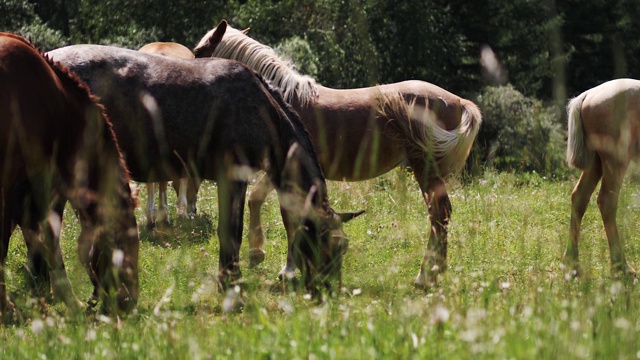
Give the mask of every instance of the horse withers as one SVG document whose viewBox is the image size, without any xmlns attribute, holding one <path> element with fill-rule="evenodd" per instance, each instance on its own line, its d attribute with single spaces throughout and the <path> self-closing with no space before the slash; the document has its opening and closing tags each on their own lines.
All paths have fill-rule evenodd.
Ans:
<svg viewBox="0 0 640 360">
<path fill-rule="evenodd" d="M 592 194 L 600 180 L 601 185 L 597 198 L 597 203 L 600 211 L 609 245 L 612 269 L 618 273 L 635 276 L 635 270 L 628 264 L 624 254 L 623 241 L 619 233 L 616 217 L 618 205 L 618 200 L 625 173 L 631 161 L 638 158 L 640 151 L 640 81 L 631 79 L 617 79 L 602 84 L 584 92 L 570 101 L 567 108 L 568 114 L 568 136 L 567 159 L 570 166 L 583 171 L 571 195 L 570 237 L 563 258 L 564 263 L 572 275 L 576 276 L 580 274 L 578 245 L 581 223 Z"/>
<path fill-rule="evenodd" d="M 172 183 L 177 195 L 177 215 L 181 217 L 190 217 L 195 216 L 197 210 L 196 205 L 197 192 L 200 185 L 200 180 L 193 177 L 174 179 Z M 157 183 L 158 189 L 158 208 L 156 211 L 155 200 L 155 191 L 156 183 L 147 183 L 148 200 L 146 209 L 147 227 L 152 229 L 158 223 L 168 224 L 167 182 L 163 182 Z M 143 46 L 138 51 L 145 53 L 170 57 L 181 59 L 195 59 L 194 54 L 186 47 L 180 44 L 173 42 L 153 42 Z"/>
<path fill-rule="evenodd" d="M 135 181 L 150 182 L 167 181 L 182 174 L 186 166 L 195 177 L 217 181 L 219 210 L 218 233 L 220 247 L 218 279 L 223 288 L 231 286 L 241 277 L 239 252 L 242 239 L 244 206 L 248 177 L 259 168 L 265 170 L 274 184 L 296 229 L 293 243 L 295 263 L 303 268 L 304 284 L 312 290 L 338 275 L 346 240 L 341 227 L 342 219 L 329 205 L 324 177 L 318 163 L 313 146 L 297 114 L 285 104 L 280 95 L 251 70 L 238 62 L 221 59 L 184 60 L 151 55 L 121 48 L 93 45 L 75 45 L 48 52 L 53 59 L 66 65 L 81 77 L 101 99 L 111 120 L 132 177 Z"/>
<path fill-rule="evenodd" d="M 427 288 L 436 282 L 438 274 L 445 270 L 447 251 L 447 229 L 452 210 L 444 179 L 450 174 L 456 173 L 463 167 L 483 119 L 479 110 L 473 102 L 459 97 L 435 85 L 421 81 L 410 81 L 357 89 L 333 89 L 319 85 L 310 77 L 299 74 L 290 63 L 281 59 L 273 49 L 247 36 L 245 31 L 234 29 L 223 20 L 218 26 L 205 35 L 193 51 L 196 57 L 211 56 L 238 60 L 264 76 L 281 89 L 285 98 L 299 114 L 317 150 L 321 167 L 329 180 L 361 181 L 382 175 L 405 162 L 411 166 L 429 212 L 429 240 L 419 273 L 414 282 L 418 288 Z M 271 188 L 265 176 L 255 185 L 249 198 L 250 218 L 250 253 L 256 264 L 264 259 L 264 239 L 260 217 L 260 208 Z M 289 256 L 287 264 L 281 273 L 284 277 L 296 269 Z M 289 234 L 292 229 L 283 218 Z"/>
<path fill-rule="evenodd" d="M 0 97 L 0 173 L 0 238 L 0 310 L 5 318 L 9 308 L 5 283 L 5 265 L 10 237 L 16 225 L 20 225 L 27 238 L 37 239 L 42 235 L 44 239 L 44 254 L 51 272 L 51 282 L 54 295 L 62 299 L 70 309 L 78 309 L 81 305 L 74 294 L 62 262 L 59 239 L 64 204 L 68 199 L 80 216 L 81 231 L 78 241 L 78 253 L 94 285 L 94 294 L 104 300 L 104 305 L 115 310 L 129 311 L 136 305 L 139 293 L 138 276 L 138 236 L 128 174 L 123 162 L 110 124 L 86 86 L 66 68 L 45 58 L 24 38 L 8 33 L 0 33 Z"/>
</svg>

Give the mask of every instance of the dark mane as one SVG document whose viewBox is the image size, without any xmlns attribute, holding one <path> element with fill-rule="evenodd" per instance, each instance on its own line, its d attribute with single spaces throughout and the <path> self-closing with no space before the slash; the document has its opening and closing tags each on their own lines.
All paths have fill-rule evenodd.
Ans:
<svg viewBox="0 0 640 360">
<path fill-rule="evenodd" d="M 264 87 L 268 90 L 270 94 L 282 109 L 290 120 L 299 136 L 299 140 L 305 151 L 309 154 L 312 159 L 317 159 L 317 155 L 309 133 L 308 131 L 300 119 L 298 114 L 289 103 L 285 102 L 281 92 L 278 88 L 272 85 L 259 73 L 255 73 L 258 78 Z M 317 166 L 319 172 L 319 176 L 325 183 L 325 177 L 319 164 Z"/>
</svg>

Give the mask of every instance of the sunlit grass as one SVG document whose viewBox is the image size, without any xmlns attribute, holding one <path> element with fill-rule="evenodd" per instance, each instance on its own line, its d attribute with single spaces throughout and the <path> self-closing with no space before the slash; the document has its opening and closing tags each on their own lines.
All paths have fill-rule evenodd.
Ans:
<svg viewBox="0 0 640 360">
<path fill-rule="evenodd" d="M 217 216 L 217 191 L 215 185 L 206 181 L 198 202 L 200 217 L 192 220 L 196 230 L 189 230 L 189 222 L 176 221 L 164 232 L 145 231 L 142 208 L 137 213 L 141 230 L 141 296 L 137 312 L 121 321 L 102 317 L 65 317 L 65 306 L 48 297 L 45 305 L 33 297 L 24 271 L 25 251 L 20 234 L 13 235 L 8 264 L 8 288 L 21 317 L 0 329 L 3 357 L 20 358 L 319 358 L 637 358 L 640 354 L 640 292 L 637 285 L 616 281 L 610 275 L 608 246 L 594 199 L 585 217 L 580 249 L 584 276 L 577 280 L 566 280 L 559 262 L 568 236 L 569 197 L 574 181 L 551 181 L 536 175 L 488 174 L 464 184 L 452 180 L 449 190 L 454 212 L 450 226 L 448 269 L 437 287 L 426 293 L 413 289 L 413 277 L 417 274 L 428 237 L 428 213 L 411 173 L 398 169 L 382 177 L 362 183 L 329 182 L 331 205 L 337 210 L 367 210 L 366 214 L 344 226 L 351 239 L 344 266 L 342 293 L 322 304 L 306 298 L 304 290 L 279 287 L 275 277 L 286 260 L 286 244 L 275 194 L 270 195 L 263 211 L 267 255 L 266 262 L 253 269 L 248 268 L 247 244 L 242 244 L 241 263 L 245 284 L 245 309 L 240 313 L 224 313 L 225 294 L 218 291 L 213 281 L 218 263 Z M 626 242 L 626 253 L 632 266 L 640 264 L 638 212 L 640 197 L 636 182 L 627 182 L 623 190 L 618 220 Z M 78 220 L 67 210 L 63 238 L 65 259 L 77 296 L 86 300 L 92 288 L 75 255 Z M 140 190 L 140 204 L 146 203 L 145 189 Z"/>
</svg>

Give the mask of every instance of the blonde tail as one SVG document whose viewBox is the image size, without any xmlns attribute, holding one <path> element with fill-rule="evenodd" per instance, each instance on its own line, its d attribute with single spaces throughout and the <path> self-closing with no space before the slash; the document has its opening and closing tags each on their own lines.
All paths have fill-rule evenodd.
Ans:
<svg viewBox="0 0 640 360">
<path fill-rule="evenodd" d="M 590 165 L 594 158 L 594 151 L 587 148 L 582 124 L 581 113 L 581 108 L 587 92 L 583 92 L 582 94 L 574 98 L 569 102 L 567 107 L 568 119 L 568 140 L 566 156 L 566 160 L 570 166 L 579 169 L 584 169 Z"/>
<path fill-rule="evenodd" d="M 481 110 L 472 102 L 461 98 L 462 107 L 461 122 L 457 128 L 449 131 L 439 126 L 435 114 L 426 107 L 416 106 L 415 101 L 407 102 L 401 93 L 389 92 L 391 93 L 382 93 L 377 109 L 379 115 L 390 120 L 406 137 L 410 141 L 409 148 L 415 148 L 424 153 L 432 154 L 437 163 L 438 168 L 442 177 L 458 172 L 463 168 L 479 129 L 482 119 Z"/>
</svg>

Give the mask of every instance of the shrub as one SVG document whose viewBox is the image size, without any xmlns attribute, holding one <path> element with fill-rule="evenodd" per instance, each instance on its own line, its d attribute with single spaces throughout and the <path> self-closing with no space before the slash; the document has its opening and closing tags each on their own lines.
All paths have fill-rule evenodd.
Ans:
<svg viewBox="0 0 640 360">
<path fill-rule="evenodd" d="M 527 172 L 533 171 L 551 176 L 564 176 L 568 173 L 568 169 L 564 162 L 565 150 L 565 132 L 560 124 L 561 113 L 558 108 L 544 106 L 540 100 L 526 97 L 510 85 L 494 87 L 486 87 L 477 98 L 477 102 L 483 113 L 484 120 L 469 160 L 469 166 L 473 173 L 481 172 L 488 168 L 500 171 Z"/>
</svg>

